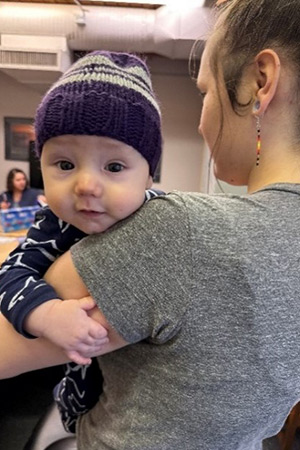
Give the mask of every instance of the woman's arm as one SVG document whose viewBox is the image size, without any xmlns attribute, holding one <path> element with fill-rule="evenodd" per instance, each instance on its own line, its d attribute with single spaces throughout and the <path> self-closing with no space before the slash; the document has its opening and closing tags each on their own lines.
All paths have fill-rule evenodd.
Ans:
<svg viewBox="0 0 300 450">
<path fill-rule="evenodd" d="M 17 333 L 1 314 L 0 317 L 0 379 L 11 377 L 21 373 L 42 368 L 61 364 L 68 361 L 68 359 L 62 350 L 43 338 L 39 338 L 32 340 L 26 338 Z M 46 281 L 51 284 L 62 298 L 81 298 L 88 295 L 87 291 L 74 266 L 71 257 L 70 252 L 67 252 L 52 265 L 45 276 Z M 108 331 L 109 342 L 103 345 L 103 348 L 100 354 L 111 352 L 128 344 L 109 324 L 99 309 L 96 306 L 90 313 L 94 319 L 99 321 Z M 91 357 L 96 355 L 90 354 Z"/>
<path fill-rule="evenodd" d="M 2 314 L 0 314 L 0 379 L 12 377 L 25 372 L 68 362 L 68 359 L 63 351 L 48 341 L 42 338 L 40 338 L 33 340 L 28 339 L 18 333 Z"/>
<path fill-rule="evenodd" d="M 49 269 L 46 274 L 45 279 L 48 283 L 52 285 L 60 297 L 64 299 L 72 298 L 73 299 L 79 299 L 89 295 L 87 289 L 75 268 L 72 259 L 70 251 L 68 251 L 61 256 Z M 108 353 L 129 344 L 109 325 L 103 314 L 97 306 L 87 313 L 94 319 L 98 321 L 102 326 L 108 330 L 109 342 L 103 345 L 103 350 L 100 354 Z M 89 355 L 93 357 L 97 355 Z"/>
</svg>

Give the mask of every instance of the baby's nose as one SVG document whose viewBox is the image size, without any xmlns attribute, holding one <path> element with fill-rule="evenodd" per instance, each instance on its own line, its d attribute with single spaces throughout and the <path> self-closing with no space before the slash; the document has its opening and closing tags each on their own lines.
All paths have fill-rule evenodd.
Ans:
<svg viewBox="0 0 300 450">
<path fill-rule="evenodd" d="M 85 174 L 78 177 L 76 184 L 75 191 L 77 195 L 89 195 L 100 196 L 103 190 L 103 184 L 99 176 L 95 176 L 95 174 Z"/>
</svg>

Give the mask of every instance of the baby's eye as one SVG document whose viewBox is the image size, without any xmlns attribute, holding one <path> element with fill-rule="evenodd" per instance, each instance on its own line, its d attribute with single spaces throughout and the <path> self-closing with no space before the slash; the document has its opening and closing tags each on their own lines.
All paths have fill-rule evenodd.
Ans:
<svg viewBox="0 0 300 450">
<path fill-rule="evenodd" d="M 65 171 L 72 170 L 74 168 L 74 164 L 68 161 L 59 161 L 57 164 L 57 165 L 61 170 Z"/>
<path fill-rule="evenodd" d="M 113 162 L 114 163 L 109 163 L 105 168 L 105 170 L 112 172 L 119 172 L 123 170 L 124 168 L 124 167 L 121 163 Z"/>
</svg>

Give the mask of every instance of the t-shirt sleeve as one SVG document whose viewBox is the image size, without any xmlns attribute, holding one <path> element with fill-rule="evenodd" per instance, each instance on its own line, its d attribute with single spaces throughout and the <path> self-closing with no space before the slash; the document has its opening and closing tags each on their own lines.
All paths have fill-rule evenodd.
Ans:
<svg viewBox="0 0 300 450">
<path fill-rule="evenodd" d="M 192 268 L 189 244 L 190 236 L 188 218 L 184 204 L 179 195 L 174 194 L 154 199 L 147 203 L 135 214 L 104 233 L 87 237 L 73 247 L 71 251 L 74 264 L 79 274 L 108 321 L 127 342 L 133 343 L 145 339 L 157 344 L 166 342 L 179 332 L 191 294 L 191 272 Z"/>
</svg>

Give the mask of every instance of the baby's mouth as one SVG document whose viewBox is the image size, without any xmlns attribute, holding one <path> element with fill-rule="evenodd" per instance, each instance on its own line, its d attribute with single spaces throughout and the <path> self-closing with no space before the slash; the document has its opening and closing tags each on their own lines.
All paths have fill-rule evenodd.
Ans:
<svg viewBox="0 0 300 450">
<path fill-rule="evenodd" d="M 105 213 L 101 211 L 98 211 L 90 209 L 82 209 L 78 211 L 80 212 L 78 213 L 88 216 L 95 216 L 93 217 L 99 216 Z"/>
</svg>

